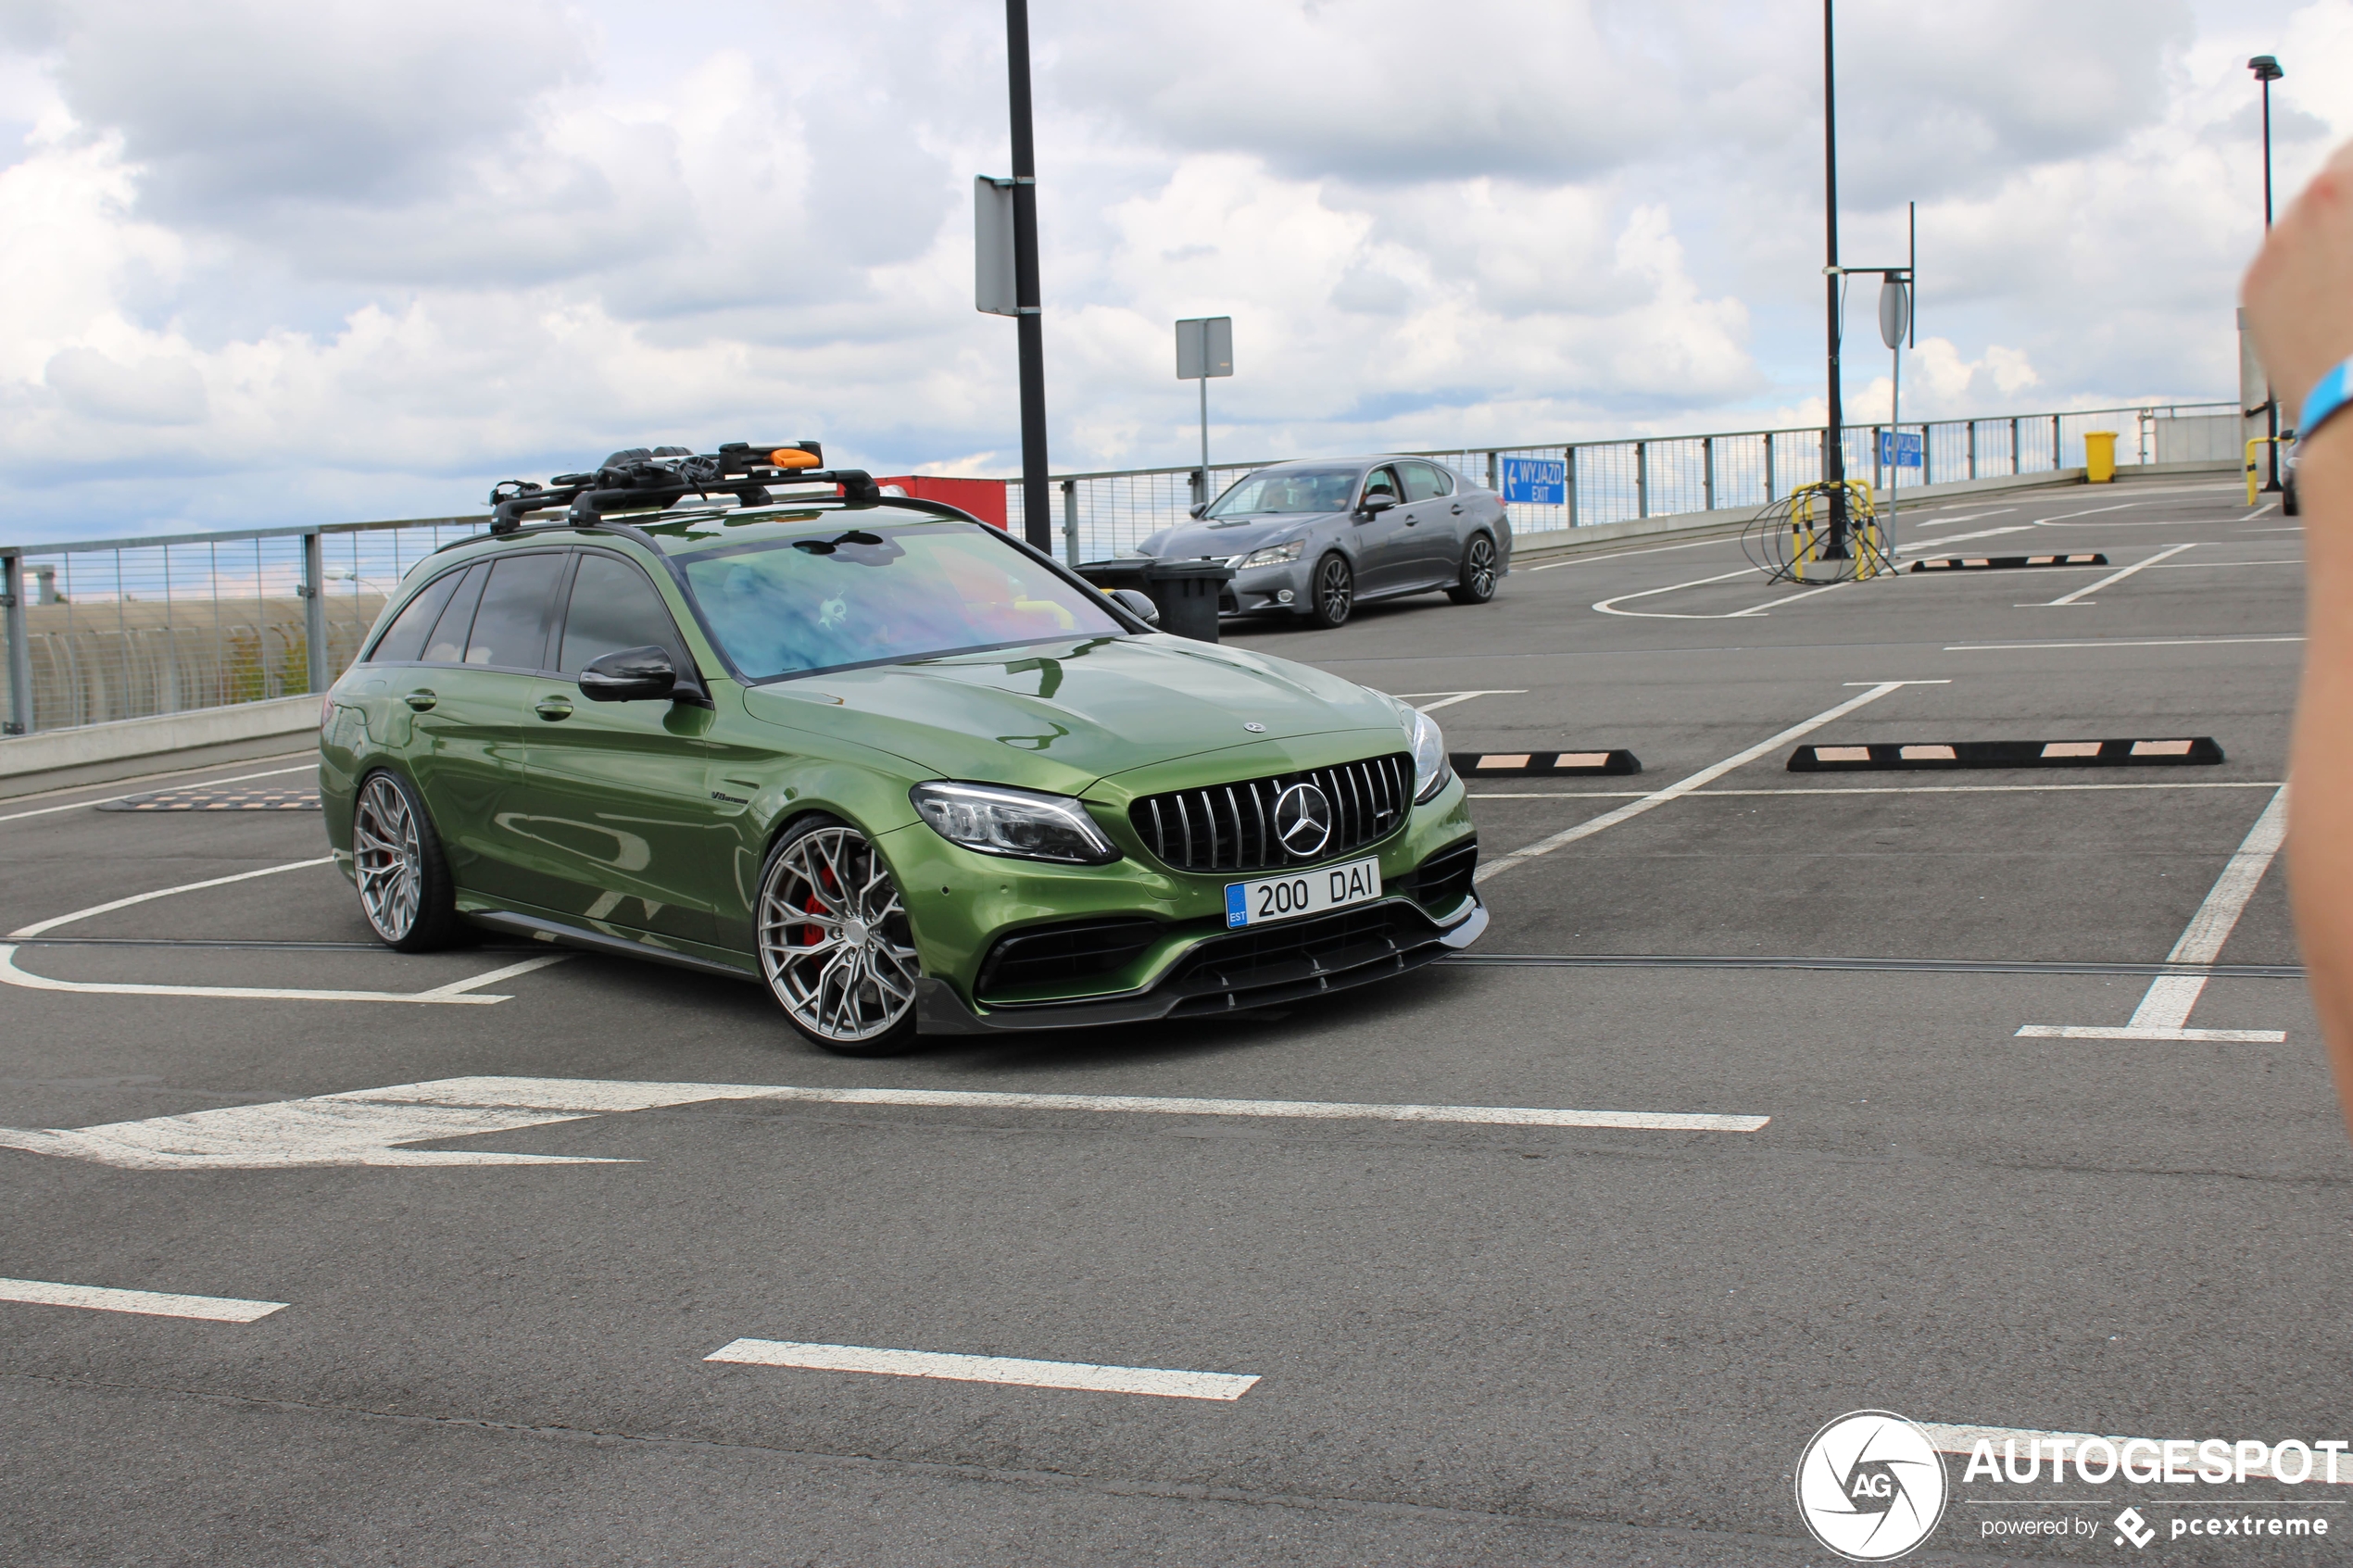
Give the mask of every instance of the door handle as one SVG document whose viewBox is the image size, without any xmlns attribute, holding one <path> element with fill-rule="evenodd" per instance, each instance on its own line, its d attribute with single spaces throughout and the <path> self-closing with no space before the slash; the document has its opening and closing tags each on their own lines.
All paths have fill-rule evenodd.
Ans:
<svg viewBox="0 0 2353 1568">
<path fill-rule="evenodd" d="M 421 689 L 406 694 L 404 700 L 412 709 L 421 712 L 432 709 L 437 702 L 437 695 L 430 689 Z"/>
<path fill-rule="evenodd" d="M 1458 503 L 1453 505 L 1451 508 L 1452 513 L 1455 515 L 1460 515 L 1465 509 L 1461 504 Z"/>
<path fill-rule="evenodd" d="M 554 721 L 569 718 L 574 710 L 570 701 L 559 696 L 549 696 L 541 699 L 535 706 L 535 711 L 544 721 Z"/>
</svg>

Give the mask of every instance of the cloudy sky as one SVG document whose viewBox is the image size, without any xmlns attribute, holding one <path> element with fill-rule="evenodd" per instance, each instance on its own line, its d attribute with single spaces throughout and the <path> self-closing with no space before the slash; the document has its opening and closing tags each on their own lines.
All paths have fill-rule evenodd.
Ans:
<svg viewBox="0 0 2353 1568">
<path fill-rule="evenodd" d="M 491 479 L 574 468 L 619 445 L 821 435 L 835 457 L 884 471 L 1009 473 L 1019 462 L 1012 324 L 972 309 L 971 177 L 1007 171 L 1002 9 L 985 1 L 214 0 L 0 0 L 0 540 L 473 512 Z M 1057 471 L 1184 463 L 1195 446 L 1193 388 L 1173 379 L 1172 320 L 1231 314 L 1239 373 L 1212 386 L 1214 454 L 1222 458 L 1797 425 L 1821 417 L 1820 9 L 1799 0 L 1190 0 L 1184 6 L 1033 0 L 1051 449 Z M 1899 259 L 1906 200 L 1919 202 L 1922 348 L 1906 370 L 1906 414 L 1993 413 L 2233 395 L 2235 282 L 2261 228 L 2258 99 L 2245 58 L 2279 55 L 2273 143 L 2283 199 L 2353 125 L 2353 0 L 1975 0 L 1964 6 L 1844 0 L 1840 8 L 1842 241 L 1850 263 Z M 1849 413 L 1883 412 L 1886 386 L 1867 285 L 1856 289 Z"/>
</svg>

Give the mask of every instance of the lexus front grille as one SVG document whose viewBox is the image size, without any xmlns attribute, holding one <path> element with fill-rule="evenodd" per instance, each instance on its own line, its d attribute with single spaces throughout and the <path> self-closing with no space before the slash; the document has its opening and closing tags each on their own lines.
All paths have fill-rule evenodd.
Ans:
<svg viewBox="0 0 2353 1568">
<path fill-rule="evenodd" d="M 1275 871 L 1329 859 L 1380 841 L 1403 824 L 1411 806 L 1414 774 L 1411 754 L 1402 752 L 1354 762 L 1144 797 L 1130 807 L 1130 822 L 1149 850 L 1163 862 L 1177 870 L 1206 872 Z M 1322 793 L 1331 827 L 1327 839 L 1303 855 L 1287 849 L 1277 824 L 1278 804 L 1287 791 L 1304 784 Z"/>
</svg>

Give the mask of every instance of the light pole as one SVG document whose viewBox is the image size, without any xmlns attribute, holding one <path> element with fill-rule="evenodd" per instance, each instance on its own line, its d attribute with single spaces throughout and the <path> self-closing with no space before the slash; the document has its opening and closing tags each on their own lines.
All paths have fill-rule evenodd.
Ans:
<svg viewBox="0 0 2353 1568">
<path fill-rule="evenodd" d="M 2285 75 L 2274 56 L 2266 55 L 2251 57 L 2246 64 L 2260 85 L 2262 99 L 2262 143 L 2265 227 L 2268 232 L 2273 221 L 2273 193 L 2270 100 L 2271 83 Z M 2266 371 L 2266 405 L 2269 461 L 2269 480 L 2265 489 L 2277 493 L 2281 488 L 2278 471 L 2278 404 L 2276 395 L 2271 391 Z"/>
<path fill-rule="evenodd" d="M 1823 457 L 1823 475 L 1828 490 L 1830 536 L 1823 557 L 1828 559 L 1848 559 L 1846 540 L 1848 521 L 1843 485 L 1841 295 L 1843 280 L 1839 269 L 1836 167 L 1833 0 L 1824 0 L 1823 50 L 1824 62 L 1825 131 L 1826 301 L 1828 382 L 1828 421 Z"/>
<path fill-rule="evenodd" d="M 1036 178 L 1026 0 L 1006 0 L 1013 182 L 1013 250 L 1024 486 L 1023 531 L 1026 540 L 1039 550 L 1051 551 L 1051 523 L 1042 353 L 1042 314 L 1036 202 Z"/>
<path fill-rule="evenodd" d="M 2262 136 L 2264 180 L 2264 213 L 2267 232 L 2272 225 L 2273 210 L 2270 86 L 2272 82 L 2282 79 L 2285 74 L 2273 56 L 2257 56 L 2246 63 L 2262 88 Z"/>
</svg>

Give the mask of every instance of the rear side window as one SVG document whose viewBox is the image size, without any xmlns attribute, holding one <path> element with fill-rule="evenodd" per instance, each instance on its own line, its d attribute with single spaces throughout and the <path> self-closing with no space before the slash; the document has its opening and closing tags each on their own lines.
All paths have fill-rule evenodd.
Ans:
<svg viewBox="0 0 2353 1568">
<path fill-rule="evenodd" d="M 620 650 L 658 645 L 672 653 L 674 664 L 682 661 L 683 654 L 672 618 L 654 585 L 634 565 L 610 555 L 589 552 L 581 555 L 571 595 L 562 637 L 560 668 L 566 677 L 574 679 L 595 659 Z"/>
<path fill-rule="evenodd" d="M 463 662 L 472 665 L 535 671 L 544 667 L 554 590 L 565 560 L 561 553 L 547 552 L 502 558 L 495 562 L 468 640 Z"/>
<path fill-rule="evenodd" d="M 376 645 L 369 662 L 414 662 L 422 657 L 427 636 L 465 573 L 462 570 L 445 572 L 427 585 L 406 606 Z"/>
<path fill-rule="evenodd" d="M 462 664 L 466 642 L 489 568 L 477 564 L 469 568 L 426 641 L 423 661 L 434 664 Z"/>
<path fill-rule="evenodd" d="M 1447 476 L 1434 466 L 1427 463 L 1411 462 L 1400 465 L 1405 488 L 1404 500 L 1409 503 L 1439 497 L 1450 493 L 1453 487 Z"/>
</svg>

